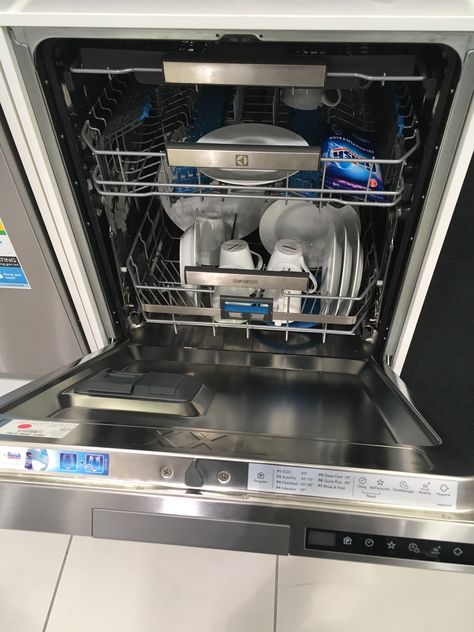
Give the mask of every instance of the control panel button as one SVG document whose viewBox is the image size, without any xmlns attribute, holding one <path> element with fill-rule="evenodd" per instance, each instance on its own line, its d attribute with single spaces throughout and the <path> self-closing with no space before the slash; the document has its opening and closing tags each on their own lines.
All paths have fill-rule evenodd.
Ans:
<svg viewBox="0 0 474 632">
<path fill-rule="evenodd" d="M 394 558 L 443 563 L 474 565 L 474 544 L 446 542 L 369 534 L 370 533 L 343 532 L 327 531 L 316 529 L 306 529 L 306 549 L 332 550 L 338 553 Z"/>
</svg>

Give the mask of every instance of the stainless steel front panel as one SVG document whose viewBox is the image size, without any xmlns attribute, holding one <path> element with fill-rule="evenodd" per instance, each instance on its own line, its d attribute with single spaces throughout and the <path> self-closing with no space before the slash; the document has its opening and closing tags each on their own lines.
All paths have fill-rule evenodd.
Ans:
<svg viewBox="0 0 474 632">
<path fill-rule="evenodd" d="M 120 539 L 124 540 L 137 539 L 144 542 L 155 542 L 165 544 L 183 544 L 211 548 L 230 548 L 234 550 L 285 555 L 289 554 L 290 527 L 286 525 L 278 525 L 266 523 L 208 519 L 204 518 L 94 509 L 92 519 L 92 535 L 95 537 Z"/>
</svg>

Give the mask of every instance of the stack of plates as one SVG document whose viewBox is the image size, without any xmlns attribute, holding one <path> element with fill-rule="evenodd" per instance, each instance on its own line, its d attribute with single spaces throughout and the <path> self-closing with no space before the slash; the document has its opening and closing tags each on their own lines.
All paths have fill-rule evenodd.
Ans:
<svg viewBox="0 0 474 632">
<path fill-rule="evenodd" d="M 328 205 L 319 206 L 313 202 L 281 199 L 270 205 L 264 214 L 260 223 L 260 238 L 266 249 L 271 253 L 279 239 L 297 239 L 303 246 L 304 257 L 309 269 L 321 268 L 321 283 L 319 289 L 321 297 L 357 297 L 361 285 L 363 266 L 363 254 L 360 237 L 361 227 L 359 215 L 353 207 L 348 205 L 338 208 Z M 343 316 L 349 316 L 354 301 L 348 299 L 342 300 L 321 300 L 320 313 Z"/>
</svg>

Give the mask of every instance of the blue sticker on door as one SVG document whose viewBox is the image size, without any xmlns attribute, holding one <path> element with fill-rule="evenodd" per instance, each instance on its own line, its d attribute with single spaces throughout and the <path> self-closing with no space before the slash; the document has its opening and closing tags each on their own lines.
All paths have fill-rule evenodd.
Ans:
<svg viewBox="0 0 474 632">
<path fill-rule="evenodd" d="M 30 289 L 29 282 L 17 256 L 16 252 L 6 230 L 5 226 L 0 217 L 0 288 L 13 288 Z"/>
</svg>

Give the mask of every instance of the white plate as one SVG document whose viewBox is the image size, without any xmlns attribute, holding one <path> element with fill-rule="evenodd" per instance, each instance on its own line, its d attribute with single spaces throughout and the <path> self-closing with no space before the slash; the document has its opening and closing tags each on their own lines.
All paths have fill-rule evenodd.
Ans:
<svg viewBox="0 0 474 632">
<path fill-rule="evenodd" d="M 169 196 L 160 196 L 165 211 L 170 218 L 178 227 L 184 231 L 192 225 L 197 217 L 215 218 L 223 216 L 227 226 L 232 230 L 235 216 L 237 216 L 234 235 L 236 239 L 240 239 L 252 233 L 258 226 L 263 213 L 269 204 L 266 200 L 234 197 L 204 197 L 192 196 L 181 197 L 172 204 Z M 162 184 L 169 183 L 172 179 L 171 170 L 166 169 L 162 166 L 159 171 L 158 182 Z M 263 195 L 263 191 L 256 191 L 251 194 Z M 228 194 L 232 194 L 232 190 L 229 190 Z"/>
<path fill-rule="evenodd" d="M 336 301 L 324 300 L 324 296 L 336 296 L 339 290 L 343 257 L 342 247 L 338 239 L 334 225 L 332 227 L 331 250 L 330 254 L 322 271 L 322 278 L 320 288 L 321 298 L 321 307 L 320 314 L 326 314 L 331 313 L 333 309 L 333 305 L 337 305 Z"/>
<path fill-rule="evenodd" d="M 360 238 L 361 225 L 359 216 L 357 212 L 352 206 L 347 205 L 340 210 L 343 217 L 349 241 L 352 248 L 352 258 L 351 277 L 348 291 L 346 295 L 356 297 L 359 292 L 362 278 L 363 266 L 363 253 Z M 338 312 L 341 316 L 349 316 L 354 301 L 343 301 Z"/>
<path fill-rule="evenodd" d="M 352 258 L 352 247 L 349 240 L 346 227 L 343 225 L 344 236 L 342 250 L 342 268 L 340 277 L 340 281 L 338 293 L 339 296 L 347 296 L 349 291 L 351 278 L 352 267 L 353 263 Z M 331 312 L 336 315 L 341 313 L 341 308 L 345 301 L 338 301 L 333 303 Z"/>
<path fill-rule="evenodd" d="M 185 267 L 195 267 L 196 257 L 195 230 L 193 225 L 192 225 L 186 229 L 180 239 L 179 265 L 180 267 L 180 282 L 182 287 L 191 288 L 195 288 L 196 286 L 190 284 L 186 284 Z M 192 300 L 193 304 L 196 304 L 196 292 L 186 292 L 186 295 Z"/>
<path fill-rule="evenodd" d="M 227 126 L 214 130 L 200 138 L 197 142 L 202 143 L 245 145 L 263 146 L 268 145 L 297 146 L 308 146 L 308 144 L 301 136 L 290 130 L 273 125 L 248 123 Z M 232 185 L 258 186 L 276 182 L 292 175 L 299 170 L 294 171 L 267 169 L 256 169 L 204 168 L 199 170 L 210 178 Z"/>
<path fill-rule="evenodd" d="M 364 255 L 362 247 L 360 247 L 357 259 L 355 259 L 356 263 L 354 271 L 354 282 L 351 290 L 349 294 L 350 296 L 357 297 L 360 290 L 363 272 L 364 264 Z M 349 316 L 354 301 L 346 301 L 347 305 L 342 308 L 341 309 L 340 315 Z"/>
<path fill-rule="evenodd" d="M 332 217 L 332 207 L 324 206 L 320 208 L 311 201 L 287 200 L 282 198 L 271 204 L 265 212 L 260 223 L 259 232 L 262 243 L 269 253 L 273 252 L 276 242 L 282 239 L 295 239 L 302 244 L 304 257 L 307 265 L 312 269 L 325 266 L 332 251 L 332 239 L 334 232 L 334 223 Z"/>
</svg>

